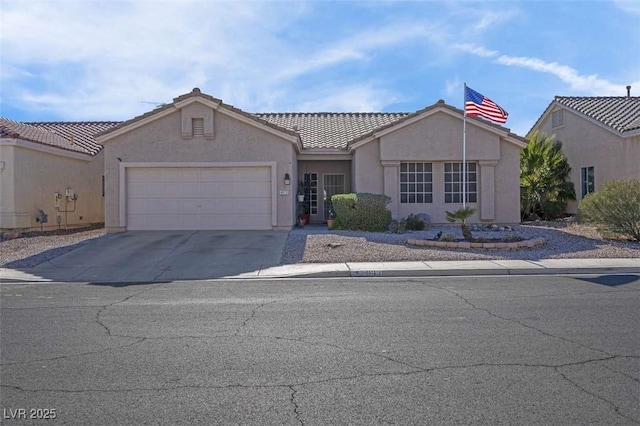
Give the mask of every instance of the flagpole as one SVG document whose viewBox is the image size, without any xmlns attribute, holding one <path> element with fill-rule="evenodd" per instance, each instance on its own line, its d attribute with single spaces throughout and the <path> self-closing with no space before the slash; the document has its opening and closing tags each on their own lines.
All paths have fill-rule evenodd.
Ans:
<svg viewBox="0 0 640 426">
<path fill-rule="evenodd" d="M 467 208 L 466 207 L 466 115 L 467 117 L 466 110 L 466 81 L 464 84 L 463 115 L 463 138 L 462 171 L 462 189 L 463 209 Z"/>
</svg>

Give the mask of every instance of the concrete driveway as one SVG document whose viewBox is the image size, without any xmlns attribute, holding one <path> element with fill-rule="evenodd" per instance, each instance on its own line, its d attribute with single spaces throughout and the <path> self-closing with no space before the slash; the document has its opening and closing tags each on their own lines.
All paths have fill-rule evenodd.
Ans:
<svg viewBox="0 0 640 426">
<path fill-rule="evenodd" d="M 92 241 L 77 249 L 39 265 L 29 271 L 43 278 L 54 280 L 93 282 L 152 281 L 169 281 L 185 279 L 205 279 L 239 275 L 257 275 L 261 269 L 279 265 L 289 231 L 140 231 L 110 234 Z"/>
</svg>

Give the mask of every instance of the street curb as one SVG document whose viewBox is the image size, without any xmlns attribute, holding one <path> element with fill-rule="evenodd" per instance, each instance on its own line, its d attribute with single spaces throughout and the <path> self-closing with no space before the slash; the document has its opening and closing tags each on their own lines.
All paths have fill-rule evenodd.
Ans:
<svg viewBox="0 0 640 426">
<path fill-rule="evenodd" d="M 542 265 L 532 264 L 526 267 L 502 267 L 485 263 L 467 264 L 467 268 L 460 268 L 430 267 L 426 264 L 421 268 L 418 261 L 403 269 L 395 269 L 392 264 L 369 264 L 355 263 L 333 264 L 300 264 L 276 267 L 254 273 L 245 273 L 240 275 L 193 279 L 193 281 L 228 280 L 254 280 L 308 278 L 370 278 L 435 277 L 442 276 L 451 277 L 458 276 L 462 277 L 475 276 L 551 275 L 634 274 L 640 274 L 640 266 L 563 267 L 546 267 Z M 0 267 L 0 283 L 50 282 L 54 281 L 73 282 L 89 282 L 86 280 L 45 278 L 37 275 L 34 270 L 14 270 Z M 156 282 L 185 281 L 189 279 L 158 280 L 124 279 L 119 280 L 99 278 L 90 282 L 101 283 L 117 283 Z"/>
<path fill-rule="evenodd" d="M 462 269 L 432 270 L 424 270 L 420 271 L 412 270 L 378 270 L 374 269 L 366 270 L 359 270 L 347 272 L 337 272 L 329 274 L 317 273 L 302 274 L 295 276 L 268 277 L 272 278 L 327 278 L 342 277 L 361 278 L 384 277 L 390 278 L 407 277 L 470 276 L 502 276 L 525 275 L 533 276 L 536 275 L 578 275 L 583 274 L 587 275 L 594 274 L 640 274 L 640 268 L 631 267 L 627 268 L 623 267 L 610 268 L 606 267 L 604 268 L 541 268 L 537 269 L 525 268 L 499 269 L 501 268 L 489 269 L 478 269 L 474 270 Z"/>
</svg>

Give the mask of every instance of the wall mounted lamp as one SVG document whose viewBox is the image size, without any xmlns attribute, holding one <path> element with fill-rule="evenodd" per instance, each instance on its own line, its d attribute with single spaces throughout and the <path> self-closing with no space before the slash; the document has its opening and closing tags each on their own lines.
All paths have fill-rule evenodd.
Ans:
<svg viewBox="0 0 640 426">
<path fill-rule="evenodd" d="M 284 184 L 286 185 L 290 185 L 290 175 L 287 173 L 285 173 L 284 178 Z"/>
</svg>

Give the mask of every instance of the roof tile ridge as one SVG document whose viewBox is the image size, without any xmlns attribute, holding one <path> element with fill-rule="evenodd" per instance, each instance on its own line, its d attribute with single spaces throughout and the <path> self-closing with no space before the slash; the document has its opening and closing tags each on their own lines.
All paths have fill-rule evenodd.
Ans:
<svg viewBox="0 0 640 426">
<path fill-rule="evenodd" d="M 123 121 L 113 120 L 95 120 L 97 121 L 89 120 L 74 120 L 66 121 L 25 121 L 21 123 L 36 124 L 98 124 L 102 123 L 106 124 L 115 123 L 120 123 Z"/>
</svg>

